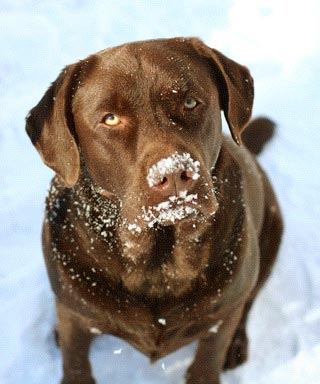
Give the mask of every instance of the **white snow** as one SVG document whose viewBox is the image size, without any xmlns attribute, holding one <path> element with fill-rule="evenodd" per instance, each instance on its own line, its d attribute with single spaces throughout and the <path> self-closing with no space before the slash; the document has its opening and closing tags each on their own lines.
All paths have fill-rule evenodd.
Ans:
<svg viewBox="0 0 320 384">
<path fill-rule="evenodd" d="M 197 194 L 187 194 L 187 191 L 181 191 L 178 196 L 169 196 L 167 201 L 163 201 L 155 206 L 142 207 L 142 214 L 141 216 L 151 229 L 155 223 L 163 224 L 166 223 L 174 223 L 190 215 L 199 213 L 198 204 L 197 200 L 198 196 Z M 189 203 L 189 205 L 185 205 L 185 203 Z M 195 206 L 190 206 L 191 203 Z"/>
<path fill-rule="evenodd" d="M 214 333 L 218 333 L 220 327 L 223 323 L 223 321 L 222 320 L 218 320 L 217 323 L 214 324 L 209 330 L 209 332 Z"/>
<path fill-rule="evenodd" d="M 140 226 L 134 223 L 132 224 L 128 224 L 128 230 L 133 233 L 136 234 L 142 233 L 141 232 L 142 230 Z"/>
<path fill-rule="evenodd" d="M 166 324 L 166 319 L 164 318 L 159 318 L 158 320 L 159 324 L 163 325 L 164 327 Z"/>
<path fill-rule="evenodd" d="M 91 327 L 90 330 L 91 333 L 97 335 L 101 335 L 102 333 L 102 332 L 99 328 L 93 327 Z"/>
<path fill-rule="evenodd" d="M 150 168 L 147 176 L 147 180 L 150 187 L 155 186 L 162 182 L 165 176 L 176 173 L 180 171 L 189 171 L 193 180 L 197 180 L 200 176 L 198 172 L 199 172 L 200 165 L 199 161 L 194 160 L 189 153 L 180 154 L 176 152 L 171 155 L 167 157 L 160 160 Z"/>
<path fill-rule="evenodd" d="M 195 199 L 196 194 L 191 194 L 182 199 L 175 196 L 176 197 L 175 201 L 171 196 L 168 201 L 164 201 L 155 206 L 142 207 L 143 212 L 141 217 L 147 222 L 149 227 L 152 228 L 155 223 L 163 224 L 166 223 L 175 223 L 191 215 L 199 213 L 199 210 L 196 206 L 194 207 L 183 205 L 184 202 L 192 202 L 196 205 L 197 203 Z"/>
<path fill-rule="evenodd" d="M 53 173 L 45 167 L 24 132 L 24 118 L 64 66 L 98 50 L 128 41 L 158 37 L 187 36 L 195 35 L 251 69 L 255 81 L 256 91 L 254 114 L 271 116 L 278 124 L 276 136 L 259 159 L 270 177 L 278 195 L 285 219 L 285 232 L 278 261 L 273 274 L 254 305 L 249 321 L 250 359 L 244 366 L 222 374 L 222 384 L 320 384 L 320 245 L 319 228 L 320 206 L 319 198 L 320 130 L 319 116 L 320 96 L 320 25 L 319 21 L 320 7 L 318 0 L 275 0 L 185 1 L 182 7 L 180 2 L 167 1 L 146 3 L 138 0 L 101 2 L 97 0 L 39 1 L 2 0 L 0 7 L 0 107 L 0 215 L 1 219 L 0 244 L 0 384 L 57 384 L 61 375 L 61 358 L 52 333 L 55 322 L 54 299 L 49 286 L 41 252 L 40 229 L 43 216 L 45 192 Z M 99 336 L 94 343 L 91 354 L 94 372 L 98 383 L 167 384 L 181 384 L 184 372 L 191 360 L 195 345 L 187 347 L 150 366 L 147 358 L 122 341 L 114 337 Z"/>
</svg>

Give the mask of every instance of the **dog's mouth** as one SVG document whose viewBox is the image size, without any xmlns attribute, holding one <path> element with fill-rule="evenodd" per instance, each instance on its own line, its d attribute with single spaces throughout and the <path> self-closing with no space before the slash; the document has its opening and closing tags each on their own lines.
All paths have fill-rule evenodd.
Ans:
<svg viewBox="0 0 320 384">
<path fill-rule="evenodd" d="M 144 205 L 142 208 L 142 219 L 146 222 L 148 227 L 153 227 L 157 224 L 164 226 L 171 225 L 186 219 L 190 219 L 196 217 L 200 220 L 203 216 L 201 212 L 201 208 L 199 207 L 198 198 L 198 194 L 187 194 L 187 190 L 182 192 L 180 192 L 179 196 L 172 196 L 168 197 L 168 200 L 162 202 L 154 206 L 145 207 Z"/>
<path fill-rule="evenodd" d="M 219 207 L 213 192 L 207 193 L 203 198 L 203 194 L 193 193 L 188 194 L 187 191 L 183 191 L 177 196 L 170 196 L 165 200 L 153 205 L 143 205 L 136 207 L 134 216 L 127 214 L 125 215 L 126 219 L 123 224 L 130 233 L 138 235 L 144 231 L 159 226 L 168 226 L 177 224 L 188 221 L 203 222 L 214 215 Z M 129 219 L 130 215 L 132 219 Z"/>
<path fill-rule="evenodd" d="M 207 192 L 203 199 L 203 193 L 200 194 L 196 192 L 190 194 L 186 191 L 182 191 L 176 196 L 169 196 L 164 200 L 148 205 L 143 204 L 143 196 L 128 197 L 121 199 L 115 194 L 108 191 L 100 187 L 95 187 L 94 190 L 103 197 L 114 202 L 122 213 L 123 219 L 123 225 L 132 233 L 138 234 L 145 230 L 152 228 L 158 225 L 165 226 L 173 225 L 183 221 L 192 220 L 201 222 L 214 215 L 218 206 L 213 191 Z"/>
</svg>

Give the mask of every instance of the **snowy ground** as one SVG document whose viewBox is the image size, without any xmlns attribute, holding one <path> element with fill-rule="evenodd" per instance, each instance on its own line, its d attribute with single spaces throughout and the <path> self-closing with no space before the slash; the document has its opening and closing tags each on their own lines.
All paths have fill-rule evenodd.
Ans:
<svg viewBox="0 0 320 384">
<path fill-rule="evenodd" d="M 279 259 L 272 277 L 257 301 L 250 318 L 251 358 L 243 367 L 223 374 L 223 384 L 306 384 L 320 384 L 320 243 L 319 228 L 320 206 L 319 200 L 320 186 L 319 166 L 320 160 L 320 75 L 320 8 L 318 1 L 246 0 L 149 1 L 129 0 L 104 2 L 97 0 L 39 1 L 0 0 L 0 174 L 0 211 L 1 219 L 0 246 L 0 384 L 55 384 L 60 376 L 60 354 L 53 341 L 52 330 L 55 320 L 53 300 L 42 259 L 39 236 L 45 192 L 52 174 L 41 162 L 24 133 L 24 117 L 35 104 L 62 67 L 102 48 L 132 40 L 183 35 L 201 37 L 204 41 L 251 68 L 256 87 L 255 115 L 267 114 L 278 123 L 277 135 L 261 156 L 261 162 L 270 175 L 280 200 L 286 223 L 286 229 Z M 150 367 L 146 358 L 118 339 L 105 336 L 95 342 L 92 352 L 95 374 L 99 382 L 140 384 L 181 383 L 184 369 L 190 360 L 194 346 L 186 348 Z"/>
</svg>

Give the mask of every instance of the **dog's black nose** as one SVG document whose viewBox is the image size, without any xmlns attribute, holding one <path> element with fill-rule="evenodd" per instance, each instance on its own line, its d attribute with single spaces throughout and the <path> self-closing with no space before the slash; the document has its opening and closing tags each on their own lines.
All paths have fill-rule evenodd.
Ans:
<svg viewBox="0 0 320 384">
<path fill-rule="evenodd" d="M 163 175 L 162 179 L 159 183 L 152 186 L 151 188 L 158 193 L 164 197 L 173 196 L 179 196 L 181 193 L 190 191 L 194 184 L 193 172 L 186 170 L 179 170 L 178 172 Z"/>
</svg>

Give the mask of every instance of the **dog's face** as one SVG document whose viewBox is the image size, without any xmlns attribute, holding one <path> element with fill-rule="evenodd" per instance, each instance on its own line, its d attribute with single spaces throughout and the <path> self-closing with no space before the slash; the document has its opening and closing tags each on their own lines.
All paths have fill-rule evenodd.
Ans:
<svg viewBox="0 0 320 384">
<path fill-rule="evenodd" d="M 168 39 L 129 44 L 99 52 L 85 60 L 66 68 L 41 101 L 31 112 L 27 120 L 27 130 L 45 162 L 56 171 L 69 188 L 78 181 L 81 160 L 100 193 L 120 203 L 124 223 L 132 232 L 139 232 L 158 223 L 162 225 L 172 224 L 183 219 L 205 219 L 216 213 L 217 203 L 210 173 L 217 159 L 222 138 L 220 112 L 223 109 L 234 139 L 240 144 L 240 133 L 250 117 L 253 97 L 252 80 L 247 70 L 195 39 Z"/>
<path fill-rule="evenodd" d="M 80 147 L 90 174 L 97 185 L 108 195 L 117 197 L 122 203 L 122 214 L 131 228 L 139 230 L 157 223 L 164 225 L 169 224 L 186 217 L 198 215 L 207 217 L 215 212 L 216 202 L 210 175 L 210 168 L 214 165 L 221 142 L 221 129 L 219 95 L 214 82 L 210 80 L 210 73 L 204 62 L 193 57 L 188 46 L 181 52 L 158 43 L 131 45 L 105 51 L 96 56 L 93 67 L 74 97 L 73 108 L 74 119 Z"/>
</svg>

